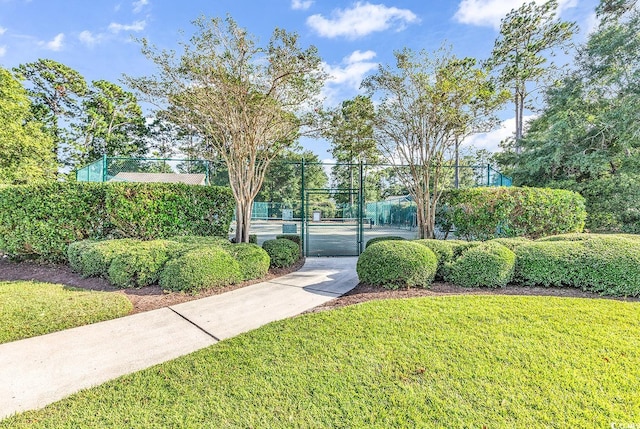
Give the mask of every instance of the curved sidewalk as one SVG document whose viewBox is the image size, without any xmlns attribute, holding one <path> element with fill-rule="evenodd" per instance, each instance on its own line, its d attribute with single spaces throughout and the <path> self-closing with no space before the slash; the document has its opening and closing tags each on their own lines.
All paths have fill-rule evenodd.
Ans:
<svg viewBox="0 0 640 429">
<path fill-rule="evenodd" d="M 0 345 L 0 419 L 22 411 L 40 408 L 78 391 L 192 352 L 273 321 L 291 317 L 346 293 L 358 284 L 355 268 L 357 258 L 307 258 L 305 265 L 298 271 L 269 281 L 252 285 L 229 292 L 130 316 Z"/>
</svg>

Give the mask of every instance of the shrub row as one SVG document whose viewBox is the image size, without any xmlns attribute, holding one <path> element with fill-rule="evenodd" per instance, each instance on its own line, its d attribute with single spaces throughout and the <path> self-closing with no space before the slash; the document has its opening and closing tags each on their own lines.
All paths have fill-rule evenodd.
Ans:
<svg viewBox="0 0 640 429">
<path fill-rule="evenodd" d="M 584 198 L 575 192 L 564 190 L 540 188 L 493 187 L 450 190 L 445 192 L 441 199 L 438 220 L 444 229 L 454 228 L 458 237 L 477 240 L 485 240 L 497 237 L 515 237 L 522 236 L 536 238 L 548 235 L 583 231 L 586 217 L 585 202 Z"/>
<path fill-rule="evenodd" d="M 241 281 L 263 277 L 269 269 L 269 255 L 257 245 L 248 243 L 234 244 L 220 237 L 181 236 L 165 240 L 144 241 L 133 239 L 119 239 L 99 241 L 88 240 L 71 243 L 68 248 L 68 257 L 71 268 L 86 277 L 95 276 L 102 276 L 108 279 L 113 285 L 124 288 L 133 287 L 141 287 L 156 283 L 166 290 L 194 292 L 207 288 L 223 286 Z"/>
<path fill-rule="evenodd" d="M 619 296 L 640 296 L 640 237 L 631 235 L 569 234 L 543 238 L 535 241 L 520 238 L 496 239 L 485 242 L 473 242 L 426 240 L 404 241 L 382 241 L 369 246 L 360 256 L 356 267 L 361 282 L 393 288 L 415 286 L 428 287 L 434 277 L 443 280 L 467 287 L 501 287 L 511 282 L 529 286 L 569 286 L 606 295 Z M 420 247 L 428 250 L 429 256 Z"/>
<path fill-rule="evenodd" d="M 165 238 L 177 235 L 227 235 L 235 204 L 231 192 L 228 188 L 177 184 L 115 183 L 70 183 L 53 182 L 45 184 L 0 188 L 0 251 L 15 258 L 34 258 L 51 262 L 65 262 L 67 246 L 73 242 L 86 239 L 133 238 L 146 240 Z"/>
<path fill-rule="evenodd" d="M 301 248 L 299 243 L 288 238 L 278 238 L 270 240 L 266 240 L 263 244 L 263 248 L 270 257 L 270 266 L 273 268 L 283 268 L 291 266 L 301 258 Z"/>
</svg>

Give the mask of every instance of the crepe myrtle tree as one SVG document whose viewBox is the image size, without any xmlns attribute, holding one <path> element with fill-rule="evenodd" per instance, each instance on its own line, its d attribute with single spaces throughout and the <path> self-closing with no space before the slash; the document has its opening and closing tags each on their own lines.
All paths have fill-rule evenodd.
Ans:
<svg viewBox="0 0 640 429">
<path fill-rule="evenodd" d="M 380 102 L 376 110 L 375 135 L 381 151 L 388 163 L 393 164 L 397 175 L 416 202 L 419 238 L 433 238 L 435 234 L 435 221 L 436 207 L 445 185 L 445 167 L 448 163 L 457 142 L 472 134 L 489 131 L 498 124 L 495 111 L 505 102 L 508 95 L 503 91 L 496 90 L 487 72 L 477 66 L 474 58 L 457 58 L 445 47 L 433 53 L 417 52 L 407 49 L 395 53 L 396 66 L 381 65 L 376 73 L 365 80 L 363 85 L 371 93 L 381 95 Z"/>
<path fill-rule="evenodd" d="M 145 39 L 140 39 L 143 54 L 157 65 L 158 73 L 152 76 L 138 78 L 126 77 L 128 84 L 139 92 L 144 100 L 158 105 L 166 111 L 166 117 L 176 123 L 194 130 L 203 137 L 227 166 L 230 186 L 236 201 L 236 242 L 248 242 L 252 204 L 261 187 L 269 164 L 284 150 L 292 146 L 298 138 L 313 122 L 320 91 L 326 78 L 316 47 L 300 48 L 297 34 L 276 28 L 267 44 L 262 46 L 230 17 L 223 19 L 202 17 L 194 20 L 195 34 L 188 42 L 181 43 L 181 53 L 158 49 Z"/>
</svg>

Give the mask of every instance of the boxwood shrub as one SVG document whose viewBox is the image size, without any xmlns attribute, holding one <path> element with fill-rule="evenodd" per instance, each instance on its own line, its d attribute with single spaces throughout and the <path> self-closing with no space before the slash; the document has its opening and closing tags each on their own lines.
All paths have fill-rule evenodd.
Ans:
<svg viewBox="0 0 640 429">
<path fill-rule="evenodd" d="M 74 272 L 81 273 L 83 272 L 83 262 L 82 258 L 87 249 L 91 248 L 95 243 L 99 242 L 95 240 L 83 240 L 69 244 L 67 251 L 67 257 L 69 265 Z"/>
<path fill-rule="evenodd" d="M 50 182 L 44 184 L 8 187 L 0 189 L 0 252 L 15 258 L 33 258 L 51 262 L 65 262 L 67 258 L 67 247 L 70 243 L 87 239 L 126 238 L 155 239 L 178 235 L 227 235 L 234 207 L 233 195 L 228 188 L 155 183 L 72 183 Z"/>
<path fill-rule="evenodd" d="M 275 236 L 276 239 L 288 239 L 295 242 L 296 243 L 300 246 L 302 245 L 301 236 L 297 234 L 280 234 Z"/>
<path fill-rule="evenodd" d="M 88 277 L 99 276 L 108 277 L 108 271 L 112 261 L 116 256 L 122 253 L 127 249 L 136 244 L 137 240 L 129 239 L 120 239 L 116 240 L 107 240 L 87 242 L 85 245 L 81 245 L 81 251 L 79 263 L 79 271 L 83 277 Z M 72 243 L 69 247 L 73 247 L 76 243 Z"/>
<path fill-rule="evenodd" d="M 489 241 L 467 249 L 462 255 L 451 263 L 446 265 L 444 269 L 444 274 L 445 280 L 464 287 L 502 287 L 507 285 L 511 280 L 513 276 L 516 256 L 515 253 L 499 243 Z"/>
<path fill-rule="evenodd" d="M 514 237 L 510 238 L 497 238 L 490 241 L 501 244 L 506 247 L 513 251 L 518 247 L 524 244 L 532 242 L 528 238 L 524 237 Z"/>
<path fill-rule="evenodd" d="M 189 251 L 177 258 L 168 261 L 160 274 L 159 283 L 162 288 L 166 290 L 190 292 L 194 293 L 209 288 L 220 287 L 236 283 L 242 280 L 242 276 L 239 264 L 225 249 L 213 247 L 201 247 Z"/>
<path fill-rule="evenodd" d="M 238 263 L 242 281 L 243 280 L 249 280 L 264 277 L 268 272 L 270 265 L 270 259 L 269 255 L 264 249 L 257 245 L 252 243 L 240 243 L 238 244 L 234 244 L 227 248 L 227 250 L 235 259 Z"/>
<path fill-rule="evenodd" d="M 438 260 L 438 267 L 435 278 L 439 280 L 443 280 L 444 273 L 443 269 L 445 265 L 452 262 L 457 257 L 459 257 L 463 250 L 471 246 L 469 243 L 461 240 L 447 240 L 425 239 L 420 239 L 418 240 L 413 240 L 413 242 L 423 245 L 427 247 L 434 252 Z"/>
<path fill-rule="evenodd" d="M 551 240 L 534 242 L 523 245 L 516 249 L 517 258 L 515 280 L 524 285 L 560 286 L 571 286 L 605 295 L 622 296 L 640 296 L 640 241 L 634 238 L 627 238 L 614 235 L 593 235 L 579 240 L 572 236 L 567 240 Z"/>
<path fill-rule="evenodd" d="M 438 259 L 434 252 L 426 246 L 410 241 L 387 240 L 375 243 L 365 249 L 358 259 L 356 268 L 358 276 L 361 282 L 373 285 L 380 285 L 389 289 L 396 289 L 402 287 L 410 287 L 414 286 L 427 287 L 432 283 L 438 267 Z"/>
<path fill-rule="evenodd" d="M 171 242 L 166 240 L 155 240 L 151 241 L 135 241 L 114 256 L 108 270 L 108 277 L 110 282 L 115 286 L 123 288 L 147 286 L 156 283 L 165 264 L 169 260 Z"/>
<path fill-rule="evenodd" d="M 455 226 L 456 235 L 467 239 L 484 240 L 499 237 L 513 237 L 522 236 L 536 238 L 548 235 L 583 231 L 586 217 L 585 199 L 577 193 L 565 190 L 540 188 L 494 187 L 491 188 L 475 188 L 451 190 L 445 192 L 441 199 L 443 222 Z"/>
<path fill-rule="evenodd" d="M 405 238 L 400 236 L 379 236 L 381 237 L 376 237 L 369 239 L 366 243 L 365 248 L 366 248 L 373 244 L 383 241 L 400 241 L 405 240 Z"/>
<path fill-rule="evenodd" d="M 262 248 L 266 251 L 270 258 L 270 267 L 277 268 L 289 267 L 299 260 L 301 255 L 300 246 L 294 242 L 288 239 L 275 239 L 271 240 L 266 240 L 263 244 Z"/>
</svg>

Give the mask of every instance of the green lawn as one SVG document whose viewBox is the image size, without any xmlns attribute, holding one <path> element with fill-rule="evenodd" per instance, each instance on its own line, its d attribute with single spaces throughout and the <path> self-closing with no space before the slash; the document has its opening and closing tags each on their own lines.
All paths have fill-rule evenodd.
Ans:
<svg viewBox="0 0 640 429">
<path fill-rule="evenodd" d="M 133 308 L 130 302 L 124 295 L 75 289 L 55 284 L 23 281 L 0 282 L 0 343 L 13 341 L 123 316 L 129 313 Z"/>
<path fill-rule="evenodd" d="M 608 300 L 495 296 L 455 296 L 375 302 L 281 321 L 170 362 L 82 392 L 37 412 L 29 412 L 0 422 L 0 428 L 42 427 L 215 428 L 351 427 L 356 428 L 468 427 L 507 428 L 521 427 L 610 428 L 612 423 L 640 423 L 640 304 Z"/>
</svg>

